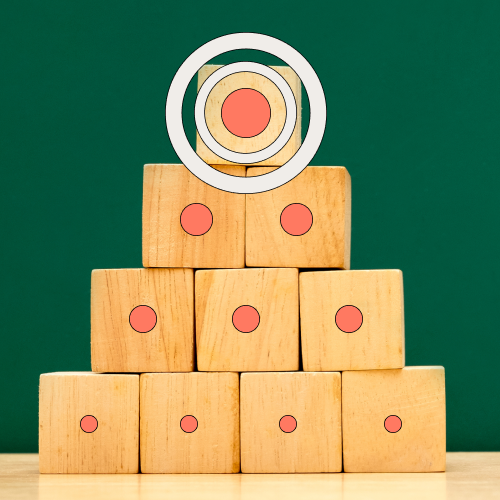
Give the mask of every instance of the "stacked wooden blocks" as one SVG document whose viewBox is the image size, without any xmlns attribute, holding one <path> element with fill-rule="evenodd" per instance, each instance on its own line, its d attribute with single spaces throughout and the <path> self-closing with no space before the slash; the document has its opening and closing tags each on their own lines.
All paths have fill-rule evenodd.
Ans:
<svg viewBox="0 0 500 500">
<path fill-rule="evenodd" d="M 53 373 L 40 376 L 40 472 L 47 473 L 239 473 L 364 472 L 412 472 L 445 470 L 445 388 L 443 367 L 405 367 L 403 282 L 401 270 L 350 270 L 351 181 L 344 167 L 308 167 L 292 181 L 272 191 L 249 195 L 227 193 L 201 182 L 182 165 L 145 165 L 143 211 L 143 269 L 94 270 L 92 274 L 91 315 L 91 373 Z M 261 149 L 274 140 L 284 121 L 284 108 L 279 94 L 266 79 L 250 72 L 225 77 L 211 92 L 205 112 L 212 135 L 225 146 L 243 152 Z M 236 107 L 247 99 L 249 90 L 265 96 L 272 111 L 263 130 L 252 136 L 238 133 L 238 113 L 232 126 L 221 119 L 221 107 L 231 97 Z M 262 175 L 284 164 L 300 147 L 300 119 L 284 150 L 259 166 L 229 165 L 210 151 L 198 136 L 197 153 L 208 163 L 226 173 L 239 176 Z M 300 105 L 300 81 L 289 67 L 274 68 L 286 79 Z M 199 71 L 200 84 L 216 69 L 208 65 Z"/>
</svg>

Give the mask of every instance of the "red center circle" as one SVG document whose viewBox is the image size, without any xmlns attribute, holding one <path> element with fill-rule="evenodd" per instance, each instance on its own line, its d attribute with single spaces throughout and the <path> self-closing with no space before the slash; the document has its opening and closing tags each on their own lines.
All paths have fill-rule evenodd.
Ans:
<svg viewBox="0 0 500 500">
<path fill-rule="evenodd" d="M 282 228 L 289 234 L 295 236 L 300 236 L 308 232 L 313 223 L 313 218 L 312 213 L 307 206 L 297 203 L 288 205 L 282 212 L 280 220 Z"/>
<path fill-rule="evenodd" d="M 82 418 L 80 422 L 80 426 L 83 431 L 87 433 L 91 433 L 95 431 L 97 429 L 98 425 L 97 419 L 93 416 L 91 415 L 87 415 Z"/>
<path fill-rule="evenodd" d="M 182 418 L 180 422 L 180 426 L 183 431 L 187 433 L 191 433 L 195 431 L 197 429 L 198 425 L 197 419 L 193 416 L 191 415 L 187 415 Z"/>
<path fill-rule="evenodd" d="M 258 312 L 254 307 L 248 305 L 244 305 L 239 307 L 235 310 L 233 314 L 232 319 L 233 324 L 237 330 L 244 333 L 248 333 L 254 331 L 258 326 L 260 322 L 260 316 Z"/>
<path fill-rule="evenodd" d="M 140 333 L 146 333 L 152 330 L 155 326 L 157 321 L 157 317 L 155 311 L 150 307 L 146 305 L 141 305 L 134 308 L 131 312 L 129 317 L 129 321 L 132 328 L 136 331 Z"/>
<path fill-rule="evenodd" d="M 203 235 L 209 231 L 213 222 L 213 217 L 209 208 L 202 204 L 194 203 L 185 207 L 181 213 L 180 222 L 182 227 L 186 233 L 195 236 Z"/>
<path fill-rule="evenodd" d="M 386 418 L 384 422 L 384 426 L 387 431 L 391 433 L 395 433 L 399 431 L 400 430 L 402 426 L 402 422 L 400 418 L 399 417 L 395 415 L 391 415 Z"/>
<path fill-rule="evenodd" d="M 297 426 L 297 422 L 295 418 L 294 417 L 290 415 L 286 415 L 281 418 L 279 422 L 279 426 L 282 431 L 286 433 L 290 433 L 294 431 L 295 430 Z"/>
<path fill-rule="evenodd" d="M 232 92 L 225 100 L 222 106 L 221 113 L 223 122 L 228 131 L 234 135 L 244 138 L 249 138 L 260 134 L 265 130 L 270 120 L 271 114 L 270 106 L 266 98 L 259 92 L 253 89 L 244 88 Z"/>
<path fill-rule="evenodd" d="M 342 331 L 346 333 L 351 333 L 357 331 L 361 326 L 363 322 L 363 317 L 361 311 L 356 307 L 351 305 L 347 305 L 340 308 L 337 312 L 335 317 L 335 321 L 338 328 Z"/>
</svg>

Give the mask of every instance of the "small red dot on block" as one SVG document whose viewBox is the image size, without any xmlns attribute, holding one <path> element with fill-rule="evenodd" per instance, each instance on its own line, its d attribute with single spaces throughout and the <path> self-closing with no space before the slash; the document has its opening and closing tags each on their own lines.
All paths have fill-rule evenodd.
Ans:
<svg viewBox="0 0 500 500">
<path fill-rule="evenodd" d="M 290 433 L 294 431 L 295 430 L 297 426 L 297 422 L 295 418 L 294 417 L 290 415 L 286 415 L 281 418 L 279 422 L 279 426 L 282 431 L 286 433 Z"/>
<path fill-rule="evenodd" d="M 146 333 L 152 330 L 155 326 L 157 321 L 157 317 L 155 311 L 150 307 L 145 305 L 141 305 L 136 307 L 132 310 L 130 314 L 129 319 L 130 324 L 134 330 L 140 333 Z"/>
<path fill-rule="evenodd" d="M 259 92 L 253 89 L 246 88 L 233 91 L 225 100 L 222 106 L 221 113 L 223 123 L 229 132 L 239 137 L 248 138 L 258 135 L 265 130 L 270 120 L 271 114 L 271 110 L 267 99 Z"/>
<path fill-rule="evenodd" d="M 342 331 L 346 333 L 351 333 L 357 331 L 362 325 L 363 321 L 363 317 L 361 311 L 356 307 L 351 305 L 347 305 L 340 308 L 337 312 L 335 317 L 335 321 L 338 328 Z"/>
<path fill-rule="evenodd" d="M 209 231 L 213 222 L 213 217 L 209 208 L 202 204 L 198 203 L 194 203 L 185 207 L 182 212 L 180 218 L 181 227 L 183 228 L 185 232 L 193 236 L 201 236 Z"/>
<path fill-rule="evenodd" d="M 253 307 L 248 305 L 244 305 L 237 308 L 234 312 L 232 318 L 233 324 L 237 330 L 244 333 L 248 333 L 254 331 L 258 326 L 260 322 L 260 317 L 258 311 Z"/>
<path fill-rule="evenodd" d="M 190 415 L 186 415 L 181 419 L 180 424 L 182 430 L 187 433 L 191 433 L 195 431 L 197 429 L 198 425 L 197 419 L 194 416 Z"/>
<path fill-rule="evenodd" d="M 313 223 L 313 218 L 312 213 L 308 207 L 302 204 L 295 203 L 289 205 L 282 211 L 280 219 L 282 228 L 289 234 L 293 236 L 300 236 L 308 232 Z"/>
<path fill-rule="evenodd" d="M 91 433 L 95 431 L 97 429 L 98 425 L 97 419 L 93 416 L 91 415 L 87 415 L 82 418 L 80 422 L 80 426 L 83 431 L 87 433 Z"/>
<path fill-rule="evenodd" d="M 391 415 L 385 419 L 384 426 L 387 431 L 391 433 L 395 433 L 399 431 L 400 430 L 402 426 L 402 422 L 400 418 L 399 417 L 395 415 Z"/>
</svg>

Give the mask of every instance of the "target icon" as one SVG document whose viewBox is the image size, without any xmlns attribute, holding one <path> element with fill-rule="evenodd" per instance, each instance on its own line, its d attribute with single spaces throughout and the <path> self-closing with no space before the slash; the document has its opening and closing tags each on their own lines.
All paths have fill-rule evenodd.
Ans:
<svg viewBox="0 0 500 500">
<path fill-rule="evenodd" d="M 322 86 L 313 68 L 301 54 L 289 45 L 273 37 L 255 33 L 235 33 L 211 40 L 192 53 L 179 68 L 171 84 L 166 100 L 166 126 L 173 148 L 183 163 L 194 175 L 207 184 L 224 191 L 245 194 L 262 192 L 274 189 L 290 181 L 306 168 L 320 146 L 326 124 L 326 102 Z M 310 122 L 303 144 L 288 161 L 274 171 L 254 177 L 236 177 L 214 169 L 193 150 L 187 139 L 182 120 L 182 105 L 187 87 L 192 78 L 206 62 L 223 53 L 240 49 L 251 49 L 266 52 L 277 56 L 290 66 L 304 85 L 310 104 Z M 297 119 L 300 114 L 294 94 L 286 79 L 275 69 L 258 63 L 243 61 L 222 66 L 209 75 L 199 89 L 195 104 L 194 117 L 199 136 L 208 149 L 219 157 L 229 162 L 245 165 L 251 165 L 269 159 L 284 149 L 296 129 Z M 228 82 L 232 75 L 243 74 L 254 74 L 256 79 L 264 79 L 268 88 L 283 102 L 286 113 L 274 113 L 266 95 L 253 88 L 236 88 L 225 97 L 224 101 L 216 103 L 221 108 L 220 121 L 225 126 L 216 128 L 210 126 L 206 119 L 206 107 L 214 105 L 214 91 L 221 82 Z M 246 151 L 238 147 L 238 141 L 230 143 L 236 145 L 231 148 L 224 144 L 224 134 L 240 139 L 244 141 L 265 134 L 267 144 L 252 151 Z M 244 108 L 246 118 L 243 122 L 239 118 L 239 113 Z"/>
</svg>

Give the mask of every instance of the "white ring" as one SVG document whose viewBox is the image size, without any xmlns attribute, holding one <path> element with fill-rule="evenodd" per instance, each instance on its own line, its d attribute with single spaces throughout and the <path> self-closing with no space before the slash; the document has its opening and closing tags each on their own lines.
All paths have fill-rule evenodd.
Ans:
<svg viewBox="0 0 500 500">
<path fill-rule="evenodd" d="M 287 44 L 273 37 L 255 33 L 235 33 L 217 38 L 208 42 L 193 52 L 184 62 L 178 70 L 172 81 L 166 100 L 166 125 L 172 146 L 183 163 L 194 175 L 204 182 L 216 188 L 233 193 L 257 193 L 274 189 L 290 181 L 306 168 L 320 146 L 326 125 L 326 101 L 321 83 L 313 68 L 300 53 Z M 252 177 L 238 177 L 223 173 L 211 167 L 200 158 L 191 147 L 185 133 L 182 118 L 182 105 L 185 92 L 192 78 L 205 63 L 221 53 L 241 49 L 252 49 L 270 53 L 280 58 L 292 68 L 304 84 L 310 102 L 310 123 L 304 142 L 294 156 L 280 168 L 263 175 Z"/>
<path fill-rule="evenodd" d="M 268 66 L 251 62 L 238 62 L 223 66 L 210 75 L 199 90 L 195 105 L 195 118 L 196 126 L 201 138 L 207 147 L 218 156 L 231 162 L 243 164 L 251 164 L 263 161 L 275 155 L 287 144 L 295 128 L 297 116 L 297 108 L 294 94 L 285 79 L 277 72 Z M 283 96 L 286 107 L 286 117 L 284 126 L 278 138 L 271 144 L 262 150 L 246 153 L 235 152 L 226 148 L 214 139 L 208 128 L 205 118 L 205 107 L 208 96 L 215 85 L 225 77 L 238 72 L 251 72 L 260 74 L 273 82 L 278 88 Z"/>
</svg>

